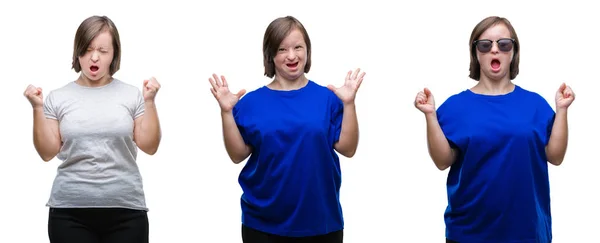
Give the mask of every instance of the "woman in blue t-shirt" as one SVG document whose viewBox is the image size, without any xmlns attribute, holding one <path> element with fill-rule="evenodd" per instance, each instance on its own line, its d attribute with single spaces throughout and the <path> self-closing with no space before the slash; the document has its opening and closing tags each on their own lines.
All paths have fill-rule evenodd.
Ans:
<svg viewBox="0 0 600 243">
<path fill-rule="evenodd" d="M 475 86 L 450 97 L 436 111 L 432 93 L 427 89 L 418 93 L 414 104 L 426 116 L 428 148 L 431 158 L 440 170 L 450 169 L 447 180 L 448 205 L 445 212 L 446 234 L 447 242 L 474 243 L 504 243 L 509 242 L 532 243 L 548 243 L 552 240 L 549 180 L 547 162 L 560 166 L 565 155 L 568 140 L 567 111 L 575 96 L 570 87 L 562 84 L 556 94 L 556 113 L 542 96 L 512 83 L 519 71 L 519 60 L 520 46 L 516 33 L 508 19 L 493 16 L 485 19 L 475 26 L 469 41 L 471 58 L 470 77 L 478 82 Z"/>
<path fill-rule="evenodd" d="M 353 157 L 357 148 L 359 134 L 354 99 L 365 74 L 358 69 L 354 72 L 348 72 L 344 85 L 338 88 L 332 86 L 324 87 L 306 78 L 311 65 L 311 42 L 303 25 L 292 16 L 275 19 L 266 29 L 263 42 L 264 74 L 273 79 L 271 83 L 246 94 L 244 89 L 234 95 L 229 89 L 225 77 L 214 75 L 209 80 L 212 86 L 211 91 L 221 108 L 224 142 L 228 154 L 234 163 L 239 163 L 250 156 L 238 179 L 243 191 L 241 199 L 242 219 L 242 237 L 244 242 L 287 242 L 291 239 L 300 240 L 295 242 L 342 242 L 344 222 L 339 197 L 341 178 L 341 169 L 336 151 L 347 157 Z"/>
</svg>

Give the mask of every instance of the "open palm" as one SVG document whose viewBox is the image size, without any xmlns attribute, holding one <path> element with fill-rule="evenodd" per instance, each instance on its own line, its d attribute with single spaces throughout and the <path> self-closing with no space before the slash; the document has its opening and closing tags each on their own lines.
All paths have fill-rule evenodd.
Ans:
<svg viewBox="0 0 600 243">
<path fill-rule="evenodd" d="M 219 77 L 214 73 L 212 78 L 209 78 L 209 82 L 211 83 L 211 91 L 213 95 L 218 102 L 222 112 L 227 112 L 232 111 L 233 108 L 239 100 L 247 91 L 243 89 L 236 94 L 234 94 L 229 90 L 227 82 L 224 76 Z"/>
<path fill-rule="evenodd" d="M 332 85 L 328 85 L 327 87 L 336 94 L 341 101 L 345 104 L 351 103 L 355 101 L 356 94 L 362 82 L 365 75 L 365 72 L 360 73 L 360 67 L 354 71 L 354 73 L 350 70 L 347 74 L 344 85 L 340 87 L 336 87 Z"/>
</svg>

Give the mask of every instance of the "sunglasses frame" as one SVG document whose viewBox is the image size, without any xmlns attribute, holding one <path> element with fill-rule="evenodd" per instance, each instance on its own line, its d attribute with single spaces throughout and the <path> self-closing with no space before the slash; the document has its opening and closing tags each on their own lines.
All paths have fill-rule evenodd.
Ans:
<svg viewBox="0 0 600 243">
<path fill-rule="evenodd" d="M 504 51 L 500 50 L 500 47 L 498 47 L 500 51 L 505 52 L 509 52 L 514 49 L 515 49 L 516 44 L 516 40 L 512 38 L 501 38 L 497 40 L 493 41 L 488 39 L 482 39 L 473 41 L 473 47 L 477 50 L 482 53 L 487 53 L 491 51 L 492 48 L 490 48 L 490 50 L 485 52 L 482 52 L 477 46 L 478 43 L 483 41 L 488 42 L 488 41 L 492 43 L 492 46 L 495 41 L 499 45 L 499 42 L 505 40 L 509 40 L 512 42 L 512 46 L 510 50 L 506 51 Z"/>
</svg>

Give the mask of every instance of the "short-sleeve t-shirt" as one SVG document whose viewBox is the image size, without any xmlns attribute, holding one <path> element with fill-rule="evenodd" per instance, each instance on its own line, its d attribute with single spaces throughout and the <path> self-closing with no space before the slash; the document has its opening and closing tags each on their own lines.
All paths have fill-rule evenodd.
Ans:
<svg viewBox="0 0 600 243">
<path fill-rule="evenodd" d="M 548 143 L 554 119 L 555 113 L 545 99 L 536 93 L 515 86 L 514 91 L 503 95 L 481 95 L 468 90 L 463 91 L 448 98 L 436 111 L 440 125 L 451 146 L 459 152 L 458 160 L 451 166 L 447 180 L 448 205 L 445 213 L 446 235 L 449 239 L 463 243 L 505 243 L 510 242 L 529 243 L 550 242 L 552 237 L 551 226 L 550 195 L 548 167 L 545 148 Z"/>
<path fill-rule="evenodd" d="M 245 142 L 252 147 L 252 153 L 238 177 L 243 193 L 241 198 L 242 222 L 245 226 L 267 233 L 284 236 L 298 237 L 322 235 L 343 229 L 343 218 L 339 195 L 341 183 L 341 174 L 339 158 L 334 149 L 334 145 L 339 139 L 342 121 L 343 105 L 340 99 L 328 89 L 309 80 L 306 86 L 298 90 L 286 91 L 273 90 L 264 86 L 245 95 L 234 108 L 233 112 L 236 123 Z"/>
<path fill-rule="evenodd" d="M 99 87 L 88 87 L 79 85 L 75 82 L 71 82 L 49 93 L 44 104 L 44 110 L 46 118 L 58 120 L 62 144 L 57 157 L 62 162 L 58 167 L 47 206 L 57 208 L 125 208 L 141 210 L 147 210 L 141 176 L 136 163 L 137 147 L 133 139 L 134 120 L 144 114 L 144 101 L 140 89 L 114 78 L 109 84 Z"/>
</svg>

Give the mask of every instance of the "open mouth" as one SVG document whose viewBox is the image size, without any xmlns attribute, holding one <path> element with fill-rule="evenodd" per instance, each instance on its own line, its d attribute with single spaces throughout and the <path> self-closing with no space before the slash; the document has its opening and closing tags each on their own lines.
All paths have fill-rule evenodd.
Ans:
<svg viewBox="0 0 600 243">
<path fill-rule="evenodd" d="M 298 62 L 294 62 L 296 63 L 290 63 L 286 64 L 287 67 L 292 68 L 296 68 L 298 66 Z"/>
<path fill-rule="evenodd" d="M 494 70 L 495 71 L 500 69 L 501 63 L 498 59 L 493 59 L 491 62 L 491 66 L 492 70 Z"/>
<path fill-rule="evenodd" d="M 90 71 L 95 72 L 99 70 L 99 67 L 94 65 L 93 65 L 91 66 L 90 67 Z"/>
</svg>

